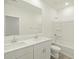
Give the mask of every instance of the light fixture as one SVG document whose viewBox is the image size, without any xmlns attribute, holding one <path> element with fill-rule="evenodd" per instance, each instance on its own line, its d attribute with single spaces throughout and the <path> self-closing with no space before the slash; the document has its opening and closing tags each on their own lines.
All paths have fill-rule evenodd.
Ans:
<svg viewBox="0 0 79 59">
<path fill-rule="evenodd" d="M 64 4 L 67 6 L 70 4 L 67 2 Z"/>
</svg>

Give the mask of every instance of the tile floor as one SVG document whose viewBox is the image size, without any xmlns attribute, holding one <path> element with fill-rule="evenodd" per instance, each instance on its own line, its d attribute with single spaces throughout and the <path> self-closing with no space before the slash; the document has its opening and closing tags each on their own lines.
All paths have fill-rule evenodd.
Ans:
<svg viewBox="0 0 79 59">
<path fill-rule="evenodd" d="M 59 59 L 73 59 L 61 53 L 59 55 Z M 52 57 L 51 57 L 50 59 L 56 59 Z"/>
<path fill-rule="evenodd" d="M 59 55 L 59 59 L 73 59 L 61 53 Z"/>
</svg>

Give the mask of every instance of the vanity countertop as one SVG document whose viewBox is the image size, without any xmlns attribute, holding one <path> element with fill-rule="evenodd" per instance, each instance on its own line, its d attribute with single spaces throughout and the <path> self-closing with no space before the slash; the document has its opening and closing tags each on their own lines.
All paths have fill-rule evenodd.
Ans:
<svg viewBox="0 0 79 59">
<path fill-rule="evenodd" d="M 21 41 L 14 43 L 13 43 L 10 45 L 5 45 L 4 49 L 4 53 L 7 53 L 21 48 L 32 46 L 40 43 L 43 42 L 51 40 L 50 38 L 44 37 L 40 37 L 38 38 L 33 38 Z"/>
</svg>

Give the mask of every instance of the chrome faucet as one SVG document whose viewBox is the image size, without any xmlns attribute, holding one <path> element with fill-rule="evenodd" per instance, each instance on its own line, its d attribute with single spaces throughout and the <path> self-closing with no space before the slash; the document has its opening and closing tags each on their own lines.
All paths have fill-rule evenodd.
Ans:
<svg viewBox="0 0 79 59">
<path fill-rule="evenodd" d="M 11 41 L 13 43 L 17 42 L 16 37 L 14 35 L 13 38 Z"/>
<path fill-rule="evenodd" d="M 35 35 L 34 38 L 37 39 L 38 37 L 38 35 Z"/>
</svg>

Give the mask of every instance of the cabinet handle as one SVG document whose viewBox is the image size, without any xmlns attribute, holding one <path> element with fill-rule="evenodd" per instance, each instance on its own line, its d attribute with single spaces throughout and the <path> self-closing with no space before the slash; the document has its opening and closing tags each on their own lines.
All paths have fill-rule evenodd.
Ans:
<svg viewBox="0 0 79 59">
<path fill-rule="evenodd" d="M 43 53 L 46 53 L 46 48 L 43 48 Z"/>
</svg>

